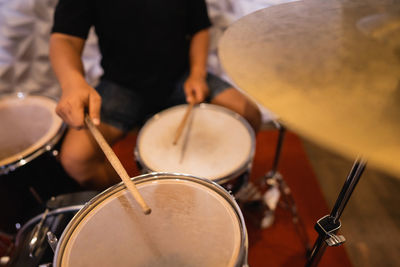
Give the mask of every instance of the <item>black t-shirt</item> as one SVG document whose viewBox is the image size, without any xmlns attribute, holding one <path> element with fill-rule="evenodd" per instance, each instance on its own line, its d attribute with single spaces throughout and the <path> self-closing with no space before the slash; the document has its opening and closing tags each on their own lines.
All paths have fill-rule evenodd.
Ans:
<svg viewBox="0 0 400 267">
<path fill-rule="evenodd" d="M 110 80 L 135 90 L 146 92 L 165 92 L 175 80 L 183 74 L 188 67 L 189 45 L 191 36 L 195 33 L 210 26 L 210 22 L 204 0 L 72 0 L 59 0 L 55 13 L 54 22 L 52 31 L 72 35 L 86 39 L 91 26 L 94 26 L 99 40 L 99 45 L 102 56 L 101 64 L 104 70 L 104 74 L 102 78 Z"/>
</svg>

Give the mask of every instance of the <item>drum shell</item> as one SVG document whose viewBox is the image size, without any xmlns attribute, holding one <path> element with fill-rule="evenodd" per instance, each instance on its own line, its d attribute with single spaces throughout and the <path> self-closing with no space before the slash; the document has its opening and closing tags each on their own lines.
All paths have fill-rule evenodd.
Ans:
<svg viewBox="0 0 400 267">
<path fill-rule="evenodd" d="M 215 183 L 205 179 L 183 174 L 161 173 L 151 173 L 135 177 L 130 179 L 135 182 L 135 184 L 140 186 L 140 183 L 149 181 L 167 179 L 178 179 L 190 181 L 194 181 L 213 188 L 217 192 L 222 195 L 225 200 L 230 204 L 237 214 L 238 222 L 240 226 L 240 248 L 235 266 L 247 266 L 247 259 L 248 243 L 246 227 L 242 214 L 239 207 L 232 196 L 222 187 Z M 125 184 L 121 183 L 110 188 L 98 195 L 89 202 L 78 212 L 67 226 L 58 243 L 53 263 L 53 266 L 61 266 L 62 259 L 68 242 L 76 228 L 85 218 L 86 215 L 97 205 L 121 191 L 126 189 Z M 104 240 L 106 244 L 108 240 Z"/>
<path fill-rule="evenodd" d="M 30 218 L 37 214 L 43 209 L 43 205 L 40 201 L 45 202 L 53 196 L 65 193 L 74 192 L 81 189 L 77 182 L 70 178 L 66 173 L 58 160 L 53 154 L 54 149 L 43 153 L 36 158 L 12 171 L 0 176 L 0 208 L 2 212 L 0 223 L 0 229 L 11 234 L 17 231 L 16 224 L 22 225 Z"/>
</svg>

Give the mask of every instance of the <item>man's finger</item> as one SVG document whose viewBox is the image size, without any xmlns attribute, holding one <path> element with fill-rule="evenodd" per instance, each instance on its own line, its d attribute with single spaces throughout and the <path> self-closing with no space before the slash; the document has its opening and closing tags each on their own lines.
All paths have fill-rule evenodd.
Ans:
<svg viewBox="0 0 400 267">
<path fill-rule="evenodd" d="M 56 112 L 59 117 L 66 123 L 70 126 L 75 128 L 79 127 L 79 123 L 76 122 L 79 121 L 79 118 L 74 118 L 73 110 L 74 110 L 69 102 L 67 102 L 62 99 L 58 104 L 56 108 Z"/>
<path fill-rule="evenodd" d="M 194 102 L 195 99 L 193 98 L 195 97 L 194 92 L 192 88 L 185 84 L 184 87 L 184 91 L 186 96 L 186 100 L 189 104 L 190 103 Z"/>
<path fill-rule="evenodd" d="M 78 106 L 76 106 L 75 110 L 70 110 L 69 115 L 70 121 L 70 125 L 78 130 L 84 128 L 84 106 L 80 105 Z"/>
<path fill-rule="evenodd" d="M 90 94 L 89 99 L 89 115 L 95 125 L 99 125 L 100 123 L 100 117 L 101 101 L 101 97 L 96 94 Z"/>
<path fill-rule="evenodd" d="M 200 89 L 196 91 L 196 102 L 199 103 L 203 102 L 205 98 L 205 95 L 203 90 Z"/>
</svg>

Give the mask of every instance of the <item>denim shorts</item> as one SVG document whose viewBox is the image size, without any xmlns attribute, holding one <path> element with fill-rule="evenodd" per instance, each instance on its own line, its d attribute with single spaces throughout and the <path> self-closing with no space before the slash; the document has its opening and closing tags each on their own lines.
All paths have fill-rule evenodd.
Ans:
<svg viewBox="0 0 400 267">
<path fill-rule="evenodd" d="M 102 98 L 101 115 L 101 121 L 126 132 L 136 127 L 141 127 L 145 122 L 148 119 L 157 113 L 172 106 L 186 103 L 186 97 L 184 93 L 183 85 L 188 75 L 186 74 L 175 83 L 171 94 L 165 97 L 165 101 L 153 101 L 156 96 L 150 97 L 137 92 L 133 89 L 122 86 L 108 80 L 102 80 L 96 88 L 96 89 Z M 209 95 L 205 102 L 209 102 L 217 95 L 232 86 L 218 77 L 209 73 L 207 76 L 207 81 L 209 89 Z"/>
</svg>

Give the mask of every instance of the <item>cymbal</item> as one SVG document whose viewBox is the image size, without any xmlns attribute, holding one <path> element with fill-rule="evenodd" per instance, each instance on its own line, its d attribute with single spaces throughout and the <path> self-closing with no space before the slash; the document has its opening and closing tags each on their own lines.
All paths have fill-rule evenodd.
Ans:
<svg viewBox="0 0 400 267">
<path fill-rule="evenodd" d="M 400 12 L 399 1 L 369 1 L 364 0 L 342 1 L 314 1 L 310 0 L 283 4 L 263 9 L 242 18 L 229 27 L 220 40 L 219 53 L 222 65 L 236 85 L 265 107 L 275 113 L 287 127 L 304 137 L 353 160 L 359 156 L 367 160 L 369 165 L 400 178 Z"/>
</svg>

